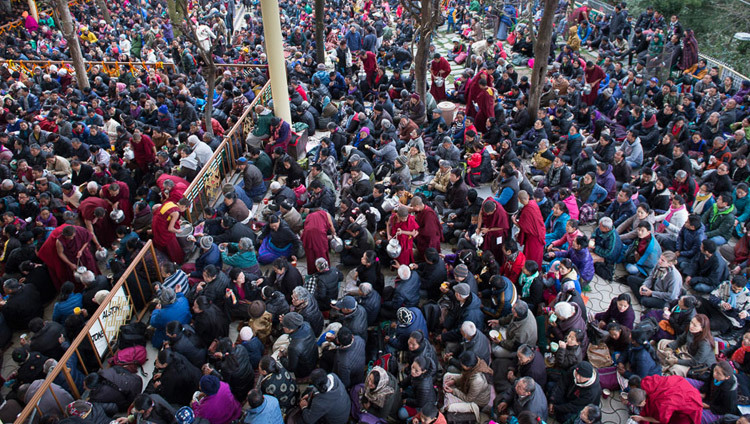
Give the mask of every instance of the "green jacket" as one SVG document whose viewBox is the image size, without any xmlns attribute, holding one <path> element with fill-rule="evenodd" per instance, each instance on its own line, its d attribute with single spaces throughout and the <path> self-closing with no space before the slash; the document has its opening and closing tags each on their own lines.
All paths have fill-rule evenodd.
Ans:
<svg viewBox="0 0 750 424">
<path fill-rule="evenodd" d="M 270 125 L 271 121 L 274 116 L 271 112 L 266 114 L 262 114 L 258 116 L 255 123 L 255 127 L 252 134 L 257 137 L 262 137 L 270 135 Z"/>
<path fill-rule="evenodd" d="M 719 235 L 728 241 L 732 238 L 732 230 L 734 226 L 735 216 L 735 210 L 734 205 L 730 205 L 726 210 L 719 211 L 715 203 L 712 208 L 703 213 L 702 220 L 706 228 L 705 234 L 706 238 L 711 238 Z"/>
<path fill-rule="evenodd" d="M 259 156 L 257 160 L 253 161 L 253 163 L 261 172 L 263 176 L 264 180 L 271 178 L 273 173 L 273 164 L 271 159 L 265 151 L 261 150 Z"/>
</svg>

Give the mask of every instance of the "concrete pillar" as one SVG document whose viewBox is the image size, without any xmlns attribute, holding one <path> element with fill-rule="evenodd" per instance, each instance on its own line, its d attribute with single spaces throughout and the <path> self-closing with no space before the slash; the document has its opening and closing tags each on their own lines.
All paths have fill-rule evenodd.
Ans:
<svg viewBox="0 0 750 424">
<path fill-rule="evenodd" d="M 36 2 L 35 0 L 28 0 L 28 2 L 30 13 L 35 19 L 38 23 L 39 17 Z"/>
<path fill-rule="evenodd" d="M 261 8 L 265 39 L 266 53 L 268 61 L 274 110 L 274 114 L 291 124 L 291 119 L 285 61 L 280 21 L 279 5 L 277 0 L 261 0 Z"/>
</svg>

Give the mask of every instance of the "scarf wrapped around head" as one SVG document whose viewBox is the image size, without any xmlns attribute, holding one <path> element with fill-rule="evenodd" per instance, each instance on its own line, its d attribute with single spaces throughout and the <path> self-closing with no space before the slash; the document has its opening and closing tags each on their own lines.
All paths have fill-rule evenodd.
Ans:
<svg viewBox="0 0 750 424">
<path fill-rule="evenodd" d="M 365 388 L 364 397 L 371 403 L 375 405 L 379 408 L 381 408 L 385 405 L 386 399 L 394 393 L 394 389 L 389 385 L 390 379 L 389 375 L 382 367 L 374 366 L 370 372 L 379 374 L 379 380 L 375 388 L 376 389 L 371 389 L 368 383 L 365 383 Z"/>
</svg>

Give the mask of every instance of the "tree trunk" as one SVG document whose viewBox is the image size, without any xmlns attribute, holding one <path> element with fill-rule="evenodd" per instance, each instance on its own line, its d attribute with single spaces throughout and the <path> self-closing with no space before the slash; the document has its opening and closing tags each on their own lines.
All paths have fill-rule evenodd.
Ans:
<svg viewBox="0 0 750 424">
<path fill-rule="evenodd" d="M 206 103 L 204 109 L 206 130 L 213 138 L 214 134 L 212 124 L 213 100 L 215 92 L 216 80 L 216 68 L 212 61 L 210 64 L 206 64 L 205 68 L 207 75 L 204 75 L 207 82 L 207 90 Z"/>
<path fill-rule="evenodd" d="M 537 111 L 540 105 L 540 101 L 548 66 L 548 60 L 550 52 L 551 37 L 553 26 L 554 14 L 557 3 L 553 0 L 546 0 L 544 4 L 544 9 L 537 36 L 537 42 L 534 47 L 535 56 L 530 84 L 529 105 L 529 116 L 536 117 Z"/>
<path fill-rule="evenodd" d="M 167 0 L 168 13 L 169 17 L 175 37 L 177 37 L 182 34 L 182 28 L 181 24 L 183 17 L 177 4 L 177 0 Z"/>
<path fill-rule="evenodd" d="M 108 25 L 112 25 L 112 20 L 111 15 L 106 2 L 105 0 L 97 0 L 96 2 L 97 6 L 101 11 L 104 18 L 104 19 Z"/>
<path fill-rule="evenodd" d="M 316 52 L 317 64 L 325 63 L 325 14 L 324 10 L 325 6 L 325 0 L 315 0 L 315 34 Z"/>
<path fill-rule="evenodd" d="M 427 88 L 427 71 L 428 55 L 431 38 L 431 31 L 426 31 L 426 34 L 422 33 L 418 42 L 417 43 L 417 49 L 414 60 L 415 71 L 416 91 L 419 95 L 422 101 L 427 104 L 426 96 Z"/>
<path fill-rule="evenodd" d="M 69 46 L 71 58 L 73 62 L 77 84 L 81 91 L 90 86 L 82 53 L 78 37 L 75 31 L 67 0 L 54 0 L 55 10 L 59 19 L 61 30 Z"/>
</svg>

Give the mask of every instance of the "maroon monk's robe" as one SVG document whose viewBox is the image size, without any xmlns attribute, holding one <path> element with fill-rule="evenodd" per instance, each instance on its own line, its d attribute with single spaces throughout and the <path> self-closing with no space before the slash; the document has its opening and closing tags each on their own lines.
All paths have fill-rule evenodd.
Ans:
<svg viewBox="0 0 750 424">
<path fill-rule="evenodd" d="M 99 207 L 104 208 L 106 212 L 104 217 L 93 223 L 93 231 L 100 245 L 106 248 L 110 248 L 115 238 L 115 227 L 109 216 L 112 209 L 110 204 L 104 199 L 97 197 L 88 197 L 80 203 L 79 212 L 81 218 L 85 220 L 94 221 L 94 211 Z"/>
<path fill-rule="evenodd" d="M 400 255 L 395 260 L 401 265 L 408 265 L 414 262 L 414 245 L 413 247 L 414 237 L 405 234 L 401 234 L 397 238 L 402 249 Z M 408 215 L 406 221 L 400 222 L 396 213 L 392 213 L 390 220 L 390 235 L 394 236 L 399 228 L 404 232 L 409 232 L 420 229 L 414 216 Z"/>
<path fill-rule="evenodd" d="M 480 215 L 481 223 L 481 228 L 499 228 L 499 230 L 487 232 L 484 236 L 483 249 L 488 250 L 494 255 L 496 260 L 499 264 L 503 264 L 504 260 L 504 256 L 501 249 L 502 241 L 508 236 L 509 222 L 507 213 L 501 204 L 491 198 L 487 198 L 483 203 L 492 202 L 496 203 L 496 210 L 491 214 L 487 214 L 482 210 Z"/>
<path fill-rule="evenodd" d="M 433 247 L 440 253 L 441 249 L 440 244 L 443 235 L 442 228 L 438 217 L 435 211 L 430 207 L 425 205 L 423 210 L 417 213 L 415 217 L 416 221 L 419 226 L 419 230 L 418 234 L 415 238 L 415 242 L 417 249 L 416 261 L 420 262 L 424 260 L 424 253 L 429 247 Z"/>
<path fill-rule="evenodd" d="M 492 86 L 492 77 L 488 75 L 486 71 L 480 71 L 472 78 L 467 82 L 466 91 L 466 102 L 467 108 L 466 112 L 467 116 L 476 117 L 476 110 L 473 104 L 476 98 L 477 92 L 480 89 L 478 83 L 480 79 L 485 79 L 488 86 Z"/>
<path fill-rule="evenodd" d="M 324 258 L 330 265 L 329 252 L 329 244 L 327 235 L 332 230 L 327 210 L 319 210 L 309 214 L 305 219 L 302 236 L 302 241 L 306 256 L 308 273 L 312 274 L 316 272 L 315 261 L 319 258 Z"/>
<path fill-rule="evenodd" d="M 156 158 L 155 145 L 150 137 L 142 133 L 140 142 L 136 142 L 131 139 L 131 143 L 134 155 L 134 159 L 139 169 L 144 172 L 148 171 L 148 164 L 156 162 Z"/>
<path fill-rule="evenodd" d="M 103 199 L 107 200 L 113 204 L 118 202 L 118 209 L 122 210 L 125 215 L 125 219 L 120 225 L 130 226 L 133 218 L 133 208 L 130 202 L 130 198 L 129 187 L 124 183 L 120 181 L 116 181 L 116 182 L 103 186 L 102 191 Z M 112 196 L 109 191 L 109 187 L 113 184 L 119 185 L 120 189 L 116 196 Z"/>
<path fill-rule="evenodd" d="M 596 100 L 599 87 L 599 84 L 606 76 L 605 72 L 597 64 L 592 67 L 588 67 L 584 72 L 585 76 L 585 80 L 587 84 L 591 84 L 591 92 L 587 95 L 581 96 L 584 102 L 589 105 L 593 105 Z M 592 84 L 597 81 L 600 81 L 596 85 Z"/>
<path fill-rule="evenodd" d="M 445 86 L 447 81 L 445 80 L 451 71 L 451 67 L 448 61 L 444 57 L 440 57 L 437 61 L 433 60 L 431 63 L 431 83 L 430 92 L 437 103 L 444 101 L 447 98 Z M 440 77 L 444 78 L 442 86 L 437 86 L 435 83 L 435 77 Z"/>
<path fill-rule="evenodd" d="M 531 198 L 528 204 L 523 207 L 520 212 L 518 221 L 519 232 L 517 236 L 517 240 L 519 244 L 524 246 L 524 253 L 527 259 L 538 263 L 541 270 L 544 251 L 545 239 L 545 227 L 543 218 L 537 202 Z"/>
<path fill-rule="evenodd" d="M 72 269 L 60 259 L 57 252 L 56 241 L 62 237 L 62 231 L 69 224 L 64 224 L 52 231 L 39 250 L 37 255 L 48 268 L 52 281 L 56 289 L 59 290 L 62 284 L 66 281 L 74 281 L 74 275 Z"/>
<path fill-rule="evenodd" d="M 495 116 L 495 112 L 494 110 L 496 102 L 495 92 L 492 87 L 485 87 L 483 90 L 481 86 L 476 91 L 475 101 L 478 107 L 478 110 L 475 121 L 475 125 L 478 131 L 482 133 L 486 132 L 487 128 L 486 123 L 487 119 Z"/>
<path fill-rule="evenodd" d="M 74 237 L 70 240 L 61 235 L 57 240 L 62 244 L 64 251 L 63 251 L 68 260 L 74 264 L 86 267 L 88 270 L 92 271 L 95 275 L 99 275 L 100 271 L 93 253 L 95 249 L 93 242 L 93 237 L 87 228 L 75 226 L 76 231 Z M 78 251 L 82 249 L 85 244 L 89 244 L 84 250 L 80 258 L 76 258 Z M 76 289 L 79 290 L 83 288 L 75 279 L 70 279 L 77 285 Z M 72 275 L 73 271 L 68 267 Z"/>
</svg>

